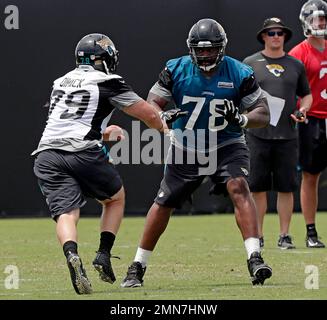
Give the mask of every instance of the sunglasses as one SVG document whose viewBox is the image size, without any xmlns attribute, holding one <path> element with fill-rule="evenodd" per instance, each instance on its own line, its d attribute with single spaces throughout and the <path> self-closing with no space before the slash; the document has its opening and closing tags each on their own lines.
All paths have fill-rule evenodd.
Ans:
<svg viewBox="0 0 327 320">
<path fill-rule="evenodd" d="M 267 35 L 270 37 L 272 37 L 276 35 L 277 34 L 278 36 L 282 36 L 284 35 L 284 31 L 267 31 Z"/>
</svg>

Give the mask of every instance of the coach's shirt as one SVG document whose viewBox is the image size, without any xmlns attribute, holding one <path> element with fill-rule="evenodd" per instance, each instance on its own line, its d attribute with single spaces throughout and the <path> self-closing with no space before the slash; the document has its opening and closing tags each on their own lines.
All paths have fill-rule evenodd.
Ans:
<svg viewBox="0 0 327 320">
<path fill-rule="evenodd" d="M 114 109 L 116 108 L 120 109 L 136 103 L 142 99 L 133 90 L 124 80 L 121 76 L 114 74 L 107 74 L 96 70 L 90 66 L 81 66 L 54 81 L 50 102 L 48 120 L 37 149 L 31 154 L 33 155 L 43 150 L 50 149 L 59 149 L 72 152 L 79 151 L 98 145 L 102 140 L 102 132 L 106 127 Z"/>
<path fill-rule="evenodd" d="M 253 70 L 248 66 L 226 55 L 219 65 L 215 74 L 210 77 L 206 77 L 192 61 L 189 55 L 167 61 L 165 69 L 159 74 L 159 79 L 149 91 L 167 100 L 172 102 L 183 111 L 189 111 L 188 115 L 178 119 L 172 124 L 173 134 L 172 143 L 178 147 L 193 151 L 212 151 L 224 146 L 235 143 L 245 143 L 243 129 L 236 125 L 231 125 L 225 120 L 223 116 L 216 112 L 217 107 L 223 109 L 223 99 L 233 100 L 234 104 L 239 107 L 242 112 L 256 103 L 261 94 L 261 90 L 256 81 L 253 75 Z"/>
<path fill-rule="evenodd" d="M 302 97 L 310 94 L 310 90 L 304 66 L 300 61 L 287 54 L 280 58 L 270 58 L 264 55 L 260 51 L 246 58 L 243 62 L 249 65 L 253 68 L 256 78 L 262 90 L 266 91 L 271 116 L 269 125 L 264 128 L 246 129 L 249 133 L 263 139 L 297 139 L 297 132 L 294 121 L 290 116 L 296 109 L 297 96 Z"/>
</svg>

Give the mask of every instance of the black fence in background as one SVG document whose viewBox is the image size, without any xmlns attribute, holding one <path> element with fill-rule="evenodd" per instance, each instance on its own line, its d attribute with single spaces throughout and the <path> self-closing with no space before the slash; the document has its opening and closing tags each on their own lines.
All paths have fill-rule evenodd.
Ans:
<svg viewBox="0 0 327 320">
<path fill-rule="evenodd" d="M 77 42 L 83 35 L 93 32 L 101 32 L 110 36 L 120 52 L 120 63 L 118 71 L 144 99 L 167 59 L 187 54 L 186 39 L 190 27 L 199 19 L 209 17 L 216 19 L 224 26 L 228 36 L 227 54 L 240 60 L 262 48 L 256 39 L 256 33 L 261 28 L 263 20 L 268 17 L 279 16 L 293 30 L 294 35 L 287 45 L 287 50 L 303 39 L 302 31 L 298 18 L 300 8 L 305 1 L 295 0 L 287 2 L 280 0 L 271 1 L 267 0 L 180 0 L 176 1 L 158 0 L 89 1 L 67 1 L 15 0 L 9 4 L 16 5 L 19 10 L 19 30 L 7 30 L 5 24 L 6 14 L 2 13 L 3 25 L 0 29 L 1 48 L 0 52 L 1 72 L 0 83 L 1 87 L 0 148 L 1 152 L 0 163 L 0 216 L 7 217 L 18 215 L 29 216 L 39 216 L 48 215 L 48 211 L 32 171 L 34 159 L 29 155 L 37 147 L 47 116 L 47 109 L 42 107 L 48 100 L 53 80 L 74 68 L 74 50 Z M 124 181 L 127 197 L 126 214 L 145 214 L 155 197 L 163 172 L 163 165 L 117 165 Z M 232 212 L 232 206 L 228 198 L 208 196 L 209 183 L 204 183 L 194 196 L 192 205 L 188 204 L 179 212 L 189 213 Z M 325 174 L 320 185 L 320 210 L 327 210 L 327 179 Z M 116 123 L 129 130 L 131 119 L 120 112 L 115 112 L 111 123 Z M 100 213 L 100 206 L 94 201 L 89 201 L 82 211 L 88 215 Z M 275 195 L 271 194 L 268 210 L 275 211 Z M 1 1 L 0 8 L 3 13 L 8 3 Z M 295 210 L 300 210 L 297 192 Z"/>
</svg>

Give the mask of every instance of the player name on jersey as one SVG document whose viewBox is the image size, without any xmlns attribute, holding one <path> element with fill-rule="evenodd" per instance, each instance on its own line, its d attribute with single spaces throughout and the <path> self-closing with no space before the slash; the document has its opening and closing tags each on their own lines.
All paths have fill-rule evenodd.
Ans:
<svg viewBox="0 0 327 320">
<path fill-rule="evenodd" d="M 81 88 L 82 86 L 82 82 L 86 79 L 74 79 L 67 77 L 66 76 L 60 84 L 60 87 L 72 87 Z"/>
</svg>

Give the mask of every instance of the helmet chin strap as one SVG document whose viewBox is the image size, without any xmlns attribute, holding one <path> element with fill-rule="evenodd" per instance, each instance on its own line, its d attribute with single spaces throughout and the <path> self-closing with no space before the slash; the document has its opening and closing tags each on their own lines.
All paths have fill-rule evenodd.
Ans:
<svg viewBox="0 0 327 320">
<path fill-rule="evenodd" d="M 204 71 L 209 71 L 216 67 L 217 65 L 217 63 L 214 63 L 214 64 L 207 66 L 199 66 L 200 69 Z"/>
<path fill-rule="evenodd" d="M 223 61 L 224 57 L 224 56 L 218 61 L 220 62 L 217 62 L 219 57 L 219 56 L 218 54 L 216 61 L 212 64 L 208 66 L 202 66 L 198 64 L 197 64 L 200 69 L 204 71 L 210 71 L 215 68 Z"/>
</svg>

